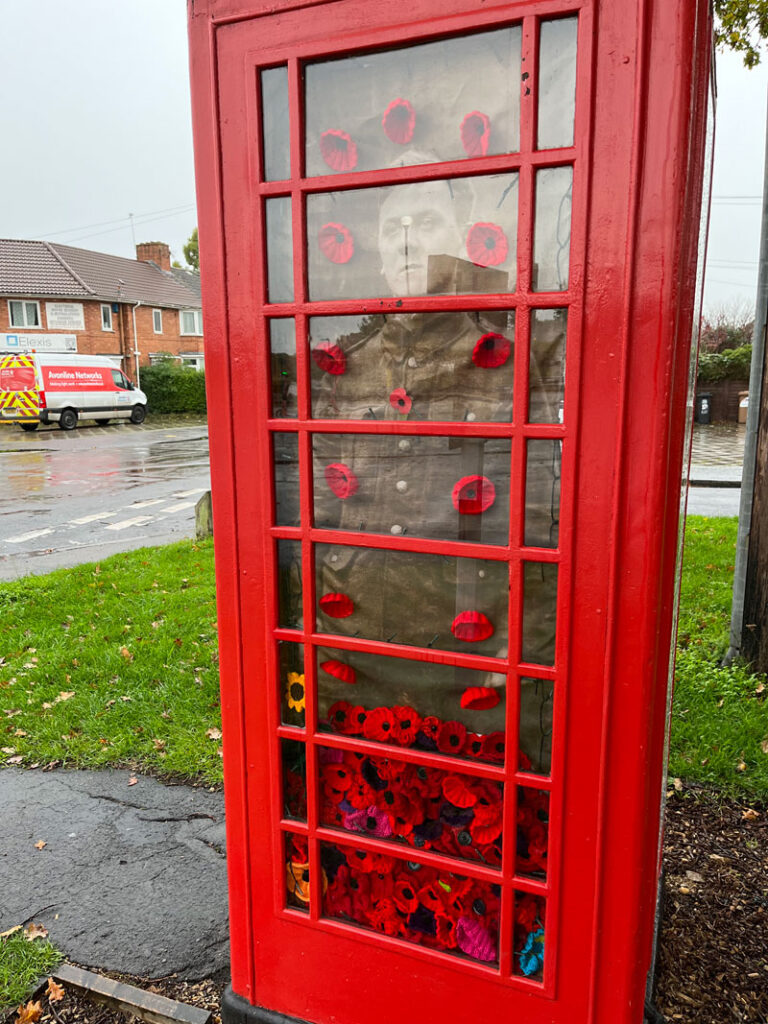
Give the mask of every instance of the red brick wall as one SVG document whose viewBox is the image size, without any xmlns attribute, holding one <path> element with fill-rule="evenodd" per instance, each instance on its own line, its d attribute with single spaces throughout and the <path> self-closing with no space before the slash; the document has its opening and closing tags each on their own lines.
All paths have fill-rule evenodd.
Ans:
<svg viewBox="0 0 768 1024">
<path fill-rule="evenodd" d="M 46 300 L 27 297 L 27 301 L 39 301 L 41 325 L 38 329 L 21 329 L 10 326 L 8 299 L 3 297 L 0 301 L 0 332 L 39 333 L 73 333 L 77 336 L 78 353 L 123 356 L 123 370 L 130 376 L 135 376 L 135 367 L 132 304 L 121 304 L 119 313 L 112 313 L 113 331 L 103 331 L 101 324 L 101 302 L 88 300 L 70 300 L 83 302 L 85 330 L 72 332 L 49 328 L 46 319 Z M 136 329 L 141 366 L 150 365 L 150 353 L 167 352 L 175 356 L 182 352 L 203 352 L 203 337 L 195 335 L 180 335 L 181 318 L 179 310 L 162 308 L 162 334 L 154 334 L 152 309 L 161 307 L 138 306 L 135 311 Z M 62 299 L 52 299 L 51 301 L 69 301 Z"/>
</svg>

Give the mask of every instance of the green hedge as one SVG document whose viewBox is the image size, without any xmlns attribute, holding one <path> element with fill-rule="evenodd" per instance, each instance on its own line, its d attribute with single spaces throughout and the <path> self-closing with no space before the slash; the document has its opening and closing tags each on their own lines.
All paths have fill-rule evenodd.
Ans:
<svg viewBox="0 0 768 1024">
<path fill-rule="evenodd" d="M 148 410 L 153 413 L 202 413 L 206 412 L 205 373 L 188 367 L 182 367 L 170 360 L 166 360 L 141 370 L 141 389 L 147 394 Z"/>
<path fill-rule="evenodd" d="M 700 353 L 698 367 L 698 383 L 713 383 L 723 380 L 744 380 L 749 379 L 752 350 L 752 345 L 748 344 L 738 348 L 714 353 Z"/>
</svg>

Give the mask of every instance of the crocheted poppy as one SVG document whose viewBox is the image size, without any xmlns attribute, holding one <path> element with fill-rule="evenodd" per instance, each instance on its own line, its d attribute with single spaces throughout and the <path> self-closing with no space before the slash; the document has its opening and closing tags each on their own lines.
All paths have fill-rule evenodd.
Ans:
<svg viewBox="0 0 768 1024">
<path fill-rule="evenodd" d="M 511 355 L 512 345 L 510 340 L 501 334 L 490 332 L 480 336 L 473 349 L 472 360 L 475 365 L 481 368 L 496 368 L 505 364 Z"/>
<path fill-rule="evenodd" d="M 459 479 L 452 489 L 452 501 L 454 508 L 462 515 L 478 515 L 485 511 L 492 506 L 495 500 L 496 492 L 495 487 L 491 480 L 483 476 L 471 475 Z"/>
<path fill-rule="evenodd" d="M 451 626 L 451 631 L 457 639 L 466 642 L 479 642 L 488 639 L 494 632 L 494 626 L 483 613 L 476 611 L 465 611 L 457 615 Z"/>
<path fill-rule="evenodd" d="M 470 733 L 467 736 L 463 751 L 463 753 L 471 757 L 480 757 L 482 754 L 484 736 L 478 734 Z"/>
<path fill-rule="evenodd" d="M 348 684 L 356 684 L 356 672 L 352 667 L 340 661 L 332 659 L 321 663 L 320 668 L 328 674 Z"/>
<path fill-rule="evenodd" d="M 455 754 L 461 754 L 466 738 L 467 730 L 462 723 L 455 721 L 449 721 L 442 724 L 437 735 L 437 742 L 438 750 L 444 753 Z"/>
<path fill-rule="evenodd" d="M 393 901 L 400 912 L 407 915 L 413 913 L 416 909 L 418 905 L 418 901 L 415 887 L 412 881 L 408 878 L 401 878 L 395 882 L 393 894 Z"/>
<path fill-rule="evenodd" d="M 348 262 L 354 254 L 354 241 L 351 233 L 343 224 L 330 222 L 322 226 L 318 234 L 318 243 L 321 251 L 328 260 L 336 264 L 343 264 Z M 495 262 L 502 262 L 503 259 Z"/>
<path fill-rule="evenodd" d="M 354 603 L 346 594 L 340 593 L 329 593 L 322 596 L 319 601 L 319 605 L 322 611 L 327 615 L 334 618 L 345 618 L 351 616 L 354 611 Z"/>
<path fill-rule="evenodd" d="M 392 709 L 395 719 L 395 726 L 393 730 L 393 737 L 396 743 L 402 746 L 410 746 L 414 743 L 421 725 L 421 718 L 413 708 L 406 706 L 396 706 Z"/>
<path fill-rule="evenodd" d="M 329 709 L 328 715 L 330 724 L 334 731 L 344 734 L 351 734 L 356 728 L 351 719 L 350 714 L 354 709 L 352 705 L 345 701 L 340 701 L 333 704 Z"/>
<path fill-rule="evenodd" d="M 502 732 L 494 732 L 485 737 L 483 743 L 483 758 L 495 762 L 500 763 L 504 761 L 505 751 L 505 734 Z"/>
<path fill-rule="evenodd" d="M 497 706 L 500 700 L 500 695 L 498 690 L 488 687 L 469 687 L 463 692 L 460 703 L 462 708 L 474 710 L 486 710 Z"/>
<path fill-rule="evenodd" d="M 436 740 L 442 723 L 440 719 L 435 716 L 427 716 L 422 719 L 420 731 L 422 733 L 430 739 Z"/>
<path fill-rule="evenodd" d="M 305 707 L 305 678 L 304 674 L 294 673 L 289 673 L 286 688 L 286 695 L 287 703 L 289 708 L 298 712 L 304 711 Z"/>
<path fill-rule="evenodd" d="M 391 900 L 383 899 L 378 902 L 368 915 L 368 920 L 371 926 L 376 930 L 390 936 L 396 936 L 400 933 L 401 927 L 396 906 Z"/>
<path fill-rule="evenodd" d="M 320 150 L 325 163 L 334 171 L 348 171 L 354 169 L 357 163 L 357 148 L 355 143 L 345 131 L 330 129 L 321 134 L 320 141 Z"/>
<path fill-rule="evenodd" d="M 457 775 L 448 775 L 443 779 L 442 786 L 443 792 L 447 800 L 456 807 L 461 808 L 468 808 L 474 806 L 477 802 L 477 795 L 465 779 Z"/>
<path fill-rule="evenodd" d="M 311 351 L 312 359 L 321 370 L 335 376 L 344 374 L 346 370 L 346 356 L 340 347 L 328 341 L 320 341 Z"/>
<path fill-rule="evenodd" d="M 447 914 L 436 912 L 436 938 L 437 942 L 442 948 L 453 949 L 457 948 L 456 929 L 457 921 Z"/>
<path fill-rule="evenodd" d="M 397 98 L 388 105 L 382 118 L 382 126 L 385 133 L 391 141 L 403 145 L 409 143 L 413 137 L 415 125 L 415 111 L 410 102 L 402 98 Z"/>
<path fill-rule="evenodd" d="M 404 388 L 396 388 L 391 393 L 389 397 L 389 402 L 393 409 L 404 414 L 410 413 L 412 405 L 412 399 L 406 392 Z"/>
<path fill-rule="evenodd" d="M 296 863 L 289 860 L 286 866 L 286 875 L 287 889 L 289 894 L 294 896 L 302 903 L 308 903 L 310 898 L 309 875 L 309 863 Z"/>
<path fill-rule="evenodd" d="M 396 721 L 393 713 L 388 707 L 379 707 L 367 713 L 363 728 L 363 735 L 368 739 L 383 742 L 389 742 L 393 740 L 396 726 Z"/>
<path fill-rule="evenodd" d="M 466 248 L 470 260 L 477 265 L 485 267 L 498 265 L 504 262 L 508 253 L 508 242 L 505 234 L 499 226 L 492 223 L 478 222 L 471 227 L 468 233 L 466 241 Z"/>
<path fill-rule="evenodd" d="M 345 816 L 344 827 L 349 830 L 361 832 L 379 838 L 388 838 L 393 834 L 388 815 L 373 804 L 365 808 L 351 812 Z"/>
<path fill-rule="evenodd" d="M 491 127 L 489 118 L 483 113 L 478 111 L 472 111 L 465 116 L 461 123 L 460 130 L 462 145 L 467 155 L 471 157 L 487 155 Z"/>
<path fill-rule="evenodd" d="M 342 500 L 350 498 L 357 492 L 359 485 L 356 475 L 347 465 L 340 463 L 332 463 L 324 466 L 324 476 L 329 487 L 335 496 Z"/>
</svg>

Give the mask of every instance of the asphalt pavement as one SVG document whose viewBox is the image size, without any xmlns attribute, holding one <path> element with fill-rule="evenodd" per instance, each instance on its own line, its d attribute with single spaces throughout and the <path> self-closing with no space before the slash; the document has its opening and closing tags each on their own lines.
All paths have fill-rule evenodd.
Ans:
<svg viewBox="0 0 768 1024">
<path fill-rule="evenodd" d="M 39 574 L 144 546 L 162 544 L 194 536 L 194 510 L 196 502 L 210 486 L 207 423 L 154 422 L 150 419 L 142 425 L 118 424 L 107 426 L 86 423 L 69 433 L 52 426 L 27 434 L 6 425 L 0 432 L 0 580 L 7 580 L 31 573 Z"/>
</svg>

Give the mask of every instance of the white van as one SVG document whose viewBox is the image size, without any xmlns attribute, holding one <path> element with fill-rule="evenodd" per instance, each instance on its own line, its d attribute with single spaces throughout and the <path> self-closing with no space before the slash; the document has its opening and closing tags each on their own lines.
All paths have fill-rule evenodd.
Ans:
<svg viewBox="0 0 768 1024">
<path fill-rule="evenodd" d="M 4 354 L 0 352 L 0 423 L 18 423 L 26 431 L 36 430 L 40 423 L 57 423 L 62 430 L 73 430 L 81 418 L 96 420 L 105 423 L 113 419 L 127 419 L 137 424 L 145 420 L 147 399 L 119 369 L 115 361 L 107 357 L 52 353 L 24 353 Z"/>
</svg>

